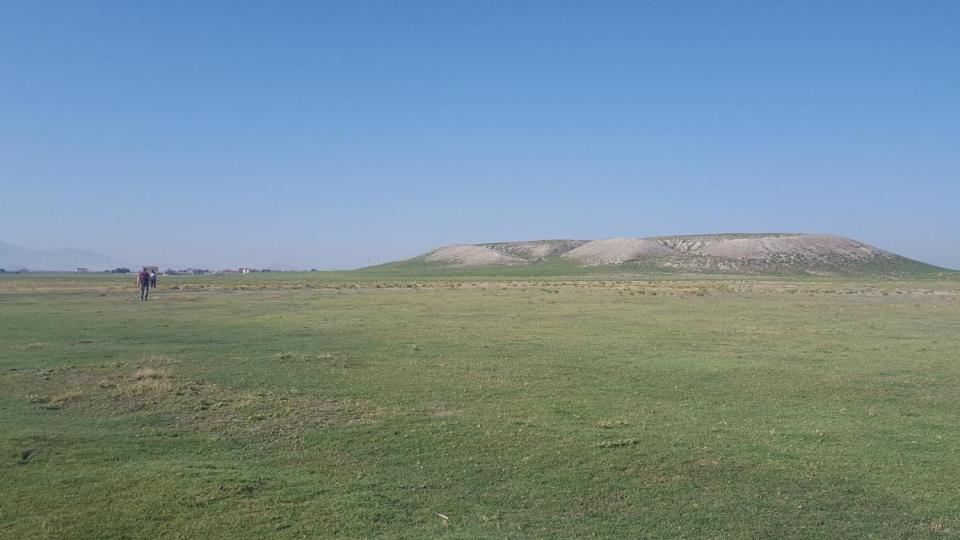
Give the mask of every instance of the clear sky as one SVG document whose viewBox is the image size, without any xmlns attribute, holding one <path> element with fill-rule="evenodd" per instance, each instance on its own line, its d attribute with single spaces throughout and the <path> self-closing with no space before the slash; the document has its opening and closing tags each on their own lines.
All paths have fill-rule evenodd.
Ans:
<svg viewBox="0 0 960 540">
<path fill-rule="evenodd" d="M 403 258 L 443 244 L 551 238 L 593 238 L 722 232 L 810 232 L 839 234 L 932 263 L 960 269 L 960 1 L 641 2 L 547 1 L 129 2 L 36 2 L 20 0 L 0 5 L 0 240 L 30 248 L 72 247 L 99 250 L 135 264 L 239 266 L 351 267 Z"/>
</svg>

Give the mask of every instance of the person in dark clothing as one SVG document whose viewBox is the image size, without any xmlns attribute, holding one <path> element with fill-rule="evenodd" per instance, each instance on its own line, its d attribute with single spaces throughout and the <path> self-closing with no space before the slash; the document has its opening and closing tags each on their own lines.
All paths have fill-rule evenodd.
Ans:
<svg viewBox="0 0 960 540">
<path fill-rule="evenodd" d="M 140 288 L 140 300 L 145 301 L 148 299 L 150 286 L 150 278 L 149 273 L 145 270 L 141 270 L 138 275 L 138 284 Z"/>
<path fill-rule="evenodd" d="M 150 287 L 154 289 L 157 287 L 157 274 L 154 270 L 149 273 L 150 283 Z"/>
</svg>

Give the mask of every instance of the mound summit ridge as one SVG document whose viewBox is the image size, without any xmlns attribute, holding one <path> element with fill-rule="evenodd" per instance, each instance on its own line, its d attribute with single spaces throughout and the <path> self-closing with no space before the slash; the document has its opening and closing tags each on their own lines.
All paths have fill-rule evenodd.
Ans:
<svg viewBox="0 0 960 540">
<path fill-rule="evenodd" d="M 851 239 L 832 235 L 792 233 L 770 233 L 766 234 L 719 234 L 638 238 L 612 238 L 597 240 L 550 240 L 454 245 L 439 248 L 409 260 L 392 264 L 419 263 L 442 266 L 465 267 L 532 265 L 550 261 L 589 267 L 615 266 L 648 268 L 652 270 L 759 274 L 766 273 L 826 275 L 876 274 L 944 270 Z"/>
</svg>

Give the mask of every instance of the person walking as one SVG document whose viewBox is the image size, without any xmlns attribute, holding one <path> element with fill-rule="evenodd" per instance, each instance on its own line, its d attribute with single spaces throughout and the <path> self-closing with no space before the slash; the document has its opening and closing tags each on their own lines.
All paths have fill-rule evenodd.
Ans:
<svg viewBox="0 0 960 540">
<path fill-rule="evenodd" d="M 149 274 L 150 283 L 150 287 L 154 289 L 157 287 L 157 272 L 152 270 L 151 270 Z"/>
<path fill-rule="evenodd" d="M 137 281 L 140 288 L 140 300 L 145 301 L 148 299 L 150 286 L 150 277 L 148 272 L 143 268 L 138 274 L 138 279 Z"/>
</svg>

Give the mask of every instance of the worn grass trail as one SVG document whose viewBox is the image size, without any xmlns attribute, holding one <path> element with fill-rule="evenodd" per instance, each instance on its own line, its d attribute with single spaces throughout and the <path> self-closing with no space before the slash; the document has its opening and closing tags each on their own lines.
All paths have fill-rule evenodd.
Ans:
<svg viewBox="0 0 960 540">
<path fill-rule="evenodd" d="M 960 285 L 955 281 L 854 282 L 678 281 L 491 281 L 337 284 L 333 282 L 236 281 L 168 280 L 153 300 L 143 305 L 111 279 L 66 286 L 60 281 L 0 281 L 0 537 L 52 537 L 580 537 L 584 536 L 885 537 L 957 535 L 960 487 L 960 364 Z"/>
</svg>

